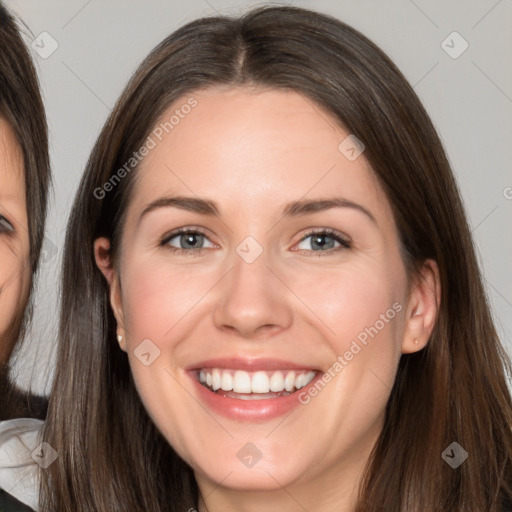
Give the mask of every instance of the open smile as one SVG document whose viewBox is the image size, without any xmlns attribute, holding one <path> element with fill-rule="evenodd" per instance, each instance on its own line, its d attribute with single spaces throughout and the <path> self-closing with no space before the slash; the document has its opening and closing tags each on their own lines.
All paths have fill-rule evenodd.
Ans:
<svg viewBox="0 0 512 512">
<path fill-rule="evenodd" d="M 198 371 L 197 378 L 202 385 L 211 391 L 226 397 L 243 400 L 256 400 L 269 399 L 292 394 L 310 383 L 315 377 L 317 372 L 310 370 L 281 370 L 249 372 L 240 370 L 217 368 L 207 368 Z"/>
<path fill-rule="evenodd" d="M 187 373 L 191 379 L 199 401 L 205 405 L 207 409 L 233 420 L 254 422 L 265 421 L 287 414 L 294 408 L 303 406 L 299 400 L 300 391 L 312 386 L 324 373 L 320 370 L 304 367 L 283 361 L 273 360 L 246 360 L 234 358 L 205 361 L 187 369 Z"/>
</svg>

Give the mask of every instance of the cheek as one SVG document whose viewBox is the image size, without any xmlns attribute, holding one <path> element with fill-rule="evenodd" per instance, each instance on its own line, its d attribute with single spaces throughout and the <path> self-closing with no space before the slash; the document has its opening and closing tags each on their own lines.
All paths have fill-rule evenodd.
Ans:
<svg viewBox="0 0 512 512">
<path fill-rule="evenodd" d="M 179 268 L 153 262 L 146 265 L 142 262 L 129 266 L 130 270 L 124 273 L 122 282 L 123 296 L 123 308 L 128 336 L 132 344 L 145 338 L 164 339 L 173 338 L 168 334 L 199 304 L 200 300 L 211 287 L 210 282 L 214 282 L 214 277 L 211 270 L 207 272 L 195 271 L 187 267 Z"/>
<path fill-rule="evenodd" d="M 294 291 L 315 315 L 309 315 L 313 328 L 322 332 L 332 354 L 325 370 L 325 388 L 322 383 L 302 395 L 302 402 L 316 412 L 311 416 L 322 415 L 334 437 L 338 436 L 340 423 L 356 438 L 365 425 L 373 424 L 385 405 L 396 375 L 397 366 L 401 356 L 402 333 L 404 322 L 406 281 L 405 274 L 398 261 L 388 264 L 363 262 L 325 272 L 319 272 L 307 278 L 304 272 L 295 273 Z M 326 403 L 337 404 L 331 408 L 325 408 Z M 350 409 L 350 416 L 345 414 Z"/>
<path fill-rule="evenodd" d="M 137 391 L 146 410 L 153 421 L 173 447 L 184 457 L 189 453 L 184 447 L 190 446 L 190 436 L 197 438 L 204 437 L 204 431 L 200 429 L 193 434 L 197 420 L 189 415 L 204 415 L 204 410 L 197 407 L 196 403 L 185 389 L 178 370 L 182 361 L 183 346 L 191 339 L 187 335 L 194 330 L 198 317 L 205 314 L 201 300 L 217 280 L 211 271 L 202 275 L 188 268 L 184 269 L 170 268 L 168 264 L 144 263 L 141 258 L 135 265 L 125 266 L 121 278 L 124 316 L 128 357 L 131 370 Z M 140 356 L 149 352 L 149 366 Z"/>
<path fill-rule="evenodd" d="M 375 264 L 363 264 L 342 265 L 327 271 L 318 269 L 314 272 L 297 272 L 287 278 L 294 283 L 294 291 L 301 300 L 315 315 L 317 326 L 321 327 L 336 353 L 341 354 L 349 349 L 353 340 L 358 340 L 364 345 L 365 341 L 378 335 L 382 338 L 399 341 L 397 334 L 402 323 L 402 318 L 399 313 L 403 310 L 405 277 L 397 264 L 395 272 L 389 272 L 385 265 Z"/>
<path fill-rule="evenodd" d="M 154 260 L 145 262 L 141 256 L 123 266 L 121 280 L 123 309 L 127 348 L 131 368 L 139 394 L 151 415 L 160 408 L 161 404 L 171 397 L 173 402 L 179 401 L 182 389 L 171 376 L 179 365 L 178 355 L 188 340 L 187 335 L 193 330 L 197 317 L 205 314 L 201 300 L 208 292 L 217 280 L 211 270 L 203 273 L 186 268 L 170 267 L 168 263 L 161 263 Z M 149 352 L 150 356 L 145 358 L 153 361 L 148 367 L 141 363 L 140 356 Z"/>
<path fill-rule="evenodd" d="M 325 341 L 329 344 L 332 356 L 324 369 L 323 381 L 301 393 L 300 398 L 306 408 L 310 422 L 301 421 L 300 427 L 304 437 L 315 436 L 318 429 L 318 418 L 322 418 L 325 443 L 324 449 L 311 454 L 311 458 L 328 452 L 327 458 L 334 464 L 337 458 L 366 435 L 379 425 L 396 376 L 396 371 L 401 355 L 401 333 L 403 328 L 405 307 L 404 300 L 405 280 L 399 269 L 392 275 L 381 267 L 352 265 L 349 269 L 316 276 L 313 285 L 300 277 L 296 278 L 294 290 L 316 315 L 310 316 L 315 328 L 323 331 Z"/>
<path fill-rule="evenodd" d="M 18 258 L 5 244 L 0 244 L 0 259 L 1 263 L 0 268 L 0 335 L 4 334 L 10 325 L 18 310 L 22 305 L 24 292 L 28 281 L 27 277 L 28 269 L 26 263 Z"/>
</svg>

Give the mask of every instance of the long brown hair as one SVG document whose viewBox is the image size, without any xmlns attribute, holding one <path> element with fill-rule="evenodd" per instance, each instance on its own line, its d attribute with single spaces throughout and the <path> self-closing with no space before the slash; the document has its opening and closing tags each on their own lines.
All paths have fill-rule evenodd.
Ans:
<svg viewBox="0 0 512 512">
<path fill-rule="evenodd" d="M 30 275 L 29 283 L 19 304 L 17 311 L 8 328 L 6 336 L 0 340 L 3 354 L 8 358 L 15 346 L 23 337 L 32 308 L 30 297 L 34 284 L 44 238 L 44 231 L 47 208 L 47 199 L 50 182 L 50 168 L 47 125 L 37 74 L 29 52 L 22 39 L 21 29 L 12 14 L 0 3 L 0 117 L 4 118 L 13 130 L 23 156 L 25 189 L 28 221 L 29 252 L 28 271 Z M 8 380 L 8 363 L 0 360 L 0 419 L 29 414 L 23 399 Z"/>
<path fill-rule="evenodd" d="M 120 181 L 114 176 L 143 144 L 159 118 L 176 98 L 219 83 L 235 86 L 250 84 L 299 92 L 327 110 L 366 145 L 365 155 L 391 204 L 405 253 L 404 260 L 411 280 L 428 257 L 439 265 L 442 298 L 436 326 L 426 349 L 403 357 L 387 407 L 384 428 L 369 460 L 361 488 L 357 512 L 405 512 L 434 511 L 497 512 L 505 498 L 512 496 L 512 406 L 504 369 L 510 374 L 510 362 L 495 332 L 458 189 L 438 135 L 417 96 L 398 69 L 379 48 L 356 30 L 329 16 L 295 7 L 265 7 L 252 10 L 238 18 L 210 17 L 194 21 L 176 31 L 153 50 L 129 82 L 99 136 L 86 167 L 69 220 L 64 258 L 60 343 L 56 376 L 44 438 L 59 452 L 59 459 L 42 474 L 41 511 L 181 511 L 197 506 L 198 490 L 191 470 L 153 426 L 137 394 L 127 360 L 115 341 L 116 323 L 109 304 L 107 284 L 94 262 L 93 241 L 103 235 L 111 240 L 112 257 L 116 254 L 135 170 Z M 442 459 L 441 453 L 455 440 L 469 453 L 469 458 L 455 470 Z M 104 187 L 109 180 L 116 185 L 107 194 Z"/>
</svg>

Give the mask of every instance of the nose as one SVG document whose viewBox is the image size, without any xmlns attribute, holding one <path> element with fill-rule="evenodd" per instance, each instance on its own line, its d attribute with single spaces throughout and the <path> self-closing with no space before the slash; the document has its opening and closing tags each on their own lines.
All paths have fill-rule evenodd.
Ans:
<svg viewBox="0 0 512 512">
<path fill-rule="evenodd" d="M 216 327 L 221 330 L 235 333 L 244 338 L 254 338 L 273 335 L 291 326 L 293 315 L 290 298 L 290 292 L 283 283 L 276 275 L 278 271 L 270 268 L 264 252 L 261 256 L 250 264 L 236 254 L 234 258 L 233 267 L 221 284 L 220 294 L 213 311 L 213 320 Z"/>
</svg>

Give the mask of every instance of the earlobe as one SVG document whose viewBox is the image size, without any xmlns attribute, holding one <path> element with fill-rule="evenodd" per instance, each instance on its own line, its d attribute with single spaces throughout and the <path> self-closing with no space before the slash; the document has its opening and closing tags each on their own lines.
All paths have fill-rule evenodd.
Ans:
<svg viewBox="0 0 512 512">
<path fill-rule="evenodd" d="M 122 350 L 126 352 L 126 343 L 123 335 L 119 334 L 117 334 L 117 340 L 119 345 L 121 349 Z M 122 331 L 123 330 L 119 329 L 118 328 L 118 332 Z M 123 331 L 124 332 L 124 329 Z"/>
<path fill-rule="evenodd" d="M 415 277 L 414 283 L 410 293 L 409 302 L 406 314 L 404 334 L 402 344 L 402 353 L 411 353 L 419 351 L 427 345 L 435 325 L 437 319 L 441 298 L 441 287 L 438 266 L 434 260 L 426 260 L 419 275 Z"/>
<path fill-rule="evenodd" d="M 94 252 L 96 264 L 106 279 L 109 286 L 109 298 L 110 304 L 117 322 L 117 339 L 121 349 L 126 351 L 126 340 L 124 322 L 124 314 L 122 304 L 120 284 L 118 275 L 112 261 L 110 250 L 110 239 L 102 237 L 95 240 L 94 245 Z"/>
</svg>

